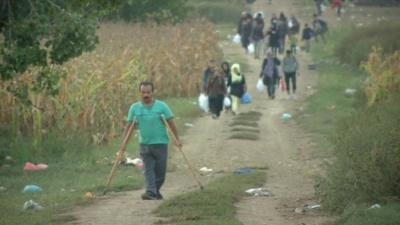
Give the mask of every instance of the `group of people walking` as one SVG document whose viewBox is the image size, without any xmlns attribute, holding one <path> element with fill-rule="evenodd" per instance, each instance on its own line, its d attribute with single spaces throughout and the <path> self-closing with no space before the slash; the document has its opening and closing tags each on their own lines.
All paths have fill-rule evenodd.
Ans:
<svg viewBox="0 0 400 225">
<path fill-rule="evenodd" d="M 293 98 L 296 91 L 296 78 L 299 74 L 299 64 L 296 55 L 298 49 L 297 38 L 300 32 L 300 24 L 294 15 L 288 19 L 282 11 L 277 17 L 274 13 L 269 22 L 270 28 L 264 32 L 265 24 L 264 15 L 260 12 L 253 17 L 250 13 L 243 12 L 238 26 L 238 33 L 241 37 L 241 42 L 247 53 L 249 45 L 253 44 L 255 48 L 254 57 L 259 60 L 263 54 L 267 55 L 261 65 L 259 78 L 267 88 L 268 95 L 271 100 L 275 99 L 275 91 L 279 82 L 285 83 L 287 95 Z M 153 99 L 154 85 L 150 82 L 142 82 L 139 86 L 141 100 L 131 105 L 128 115 L 126 128 L 124 134 L 128 139 L 132 129 L 139 129 L 140 154 L 144 161 L 146 190 L 140 197 L 144 200 L 155 200 L 164 199 L 160 191 L 165 179 L 168 154 L 168 129 L 175 138 L 177 147 L 182 147 L 174 121 L 174 115 L 167 104 L 159 100 Z M 234 114 L 239 113 L 240 101 L 247 91 L 246 78 L 238 63 L 229 64 L 223 61 L 219 67 L 215 60 L 210 60 L 203 75 L 202 92 L 208 96 L 209 109 L 214 119 L 219 117 L 224 108 Z M 326 41 L 324 35 L 327 30 L 326 22 L 318 17 L 322 12 L 315 13 L 311 28 L 306 22 L 303 29 L 302 36 L 304 43 L 304 49 L 307 53 L 310 48 L 310 39 Z M 338 14 L 341 9 L 341 1 L 334 0 L 335 7 L 339 7 Z M 322 0 L 315 0 L 319 11 Z M 278 54 L 283 54 L 286 48 L 286 53 L 280 61 Z M 285 45 L 288 39 L 290 43 L 289 48 Z M 231 103 L 224 106 L 225 99 Z M 280 74 L 279 70 L 283 71 L 283 78 Z"/>
<path fill-rule="evenodd" d="M 258 12 L 254 17 L 249 13 L 243 12 L 238 24 L 237 31 L 241 38 L 241 44 L 247 54 L 249 51 L 249 46 L 253 44 L 254 50 L 254 55 L 255 59 L 260 59 L 262 53 L 266 53 L 269 48 L 275 57 L 278 52 L 283 55 L 286 41 L 289 40 L 293 52 L 296 52 L 297 42 L 297 36 L 300 31 L 300 23 L 294 15 L 289 18 L 288 19 L 282 11 L 279 15 L 279 17 L 275 14 L 273 14 L 269 22 L 270 28 L 265 32 L 265 20 L 262 12 Z"/>
<path fill-rule="evenodd" d="M 220 114 L 224 107 L 224 99 L 229 99 L 230 105 L 225 107 L 227 111 L 231 111 L 234 115 L 238 113 L 239 104 L 242 97 L 247 90 L 246 81 L 245 77 L 241 70 L 240 66 L 237 62 L 231 66 L 228 62 L 223 62 L 220 68 L 217 68 L 216 63 L 213 59 L 208 62 L 208 66 L 203 75 L 203 92 L 208 96 L 208 100 L 209 108 L 213 118 L 215 119 L 219 118 Z"/>
</svg>

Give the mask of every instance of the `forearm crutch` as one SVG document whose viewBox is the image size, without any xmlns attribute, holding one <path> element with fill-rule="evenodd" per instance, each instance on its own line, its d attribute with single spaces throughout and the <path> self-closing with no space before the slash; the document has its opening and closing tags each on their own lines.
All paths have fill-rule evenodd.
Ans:
<svg viewBox="0 0 400 225">
<path fill-rule="evenodd" d="M 121 161 L 123 156 L 128 142 L 132 133 L 133 129 L 135 125 L 132 123 L 129 127 L 126 135 L 120 147 L 119 151 L 117 155 L 111 171 L 108 178 L 105 190 L 104 189 L 103 194 L 107 194 L 106 193 L 110 186 L 112 180 L 114 176 L 118 165 Z"/>
<path fill-rule="evenodd" d="M 165 116 L 161 116 L 161 117 L 167 128 L 175 143 L 177 148 L 178 148 L 179 152 L 181 153 L 193 176 L 193 177 L 199 186 L 202 191 L 204 188 L 202 184 L 197 177 L 194 169 L 189 162 L 189 161 L 183 151 L 181 145 L 180 145 L 178 140 L 175 134 L 173 133 L 171 128 L 167 121 L 164 117 Z"/>
</svg>

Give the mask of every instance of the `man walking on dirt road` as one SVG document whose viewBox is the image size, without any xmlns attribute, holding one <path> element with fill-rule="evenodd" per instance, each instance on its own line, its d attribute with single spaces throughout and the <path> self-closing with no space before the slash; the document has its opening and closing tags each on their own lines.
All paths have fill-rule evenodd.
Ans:
<svg viewBox="0 0 400 225">
<path fill-rule="evenodd" d="M 160 192 L 161 187 L 165 181 L 167 162 L 168 145 L 169 141 L 166 124 L 164 122 L 164 118 L 173 133 L 177 138 L 177 146 L 182 147 L 178 137 L 176 126 L 173 120 L 174 115 L 167 104 L 159 100 L 153 99 L 153 83 L 149 82 L 142 82 L 139 87 L 141 94 L 141 101 L 132 104 L 128 114 L 127 125 L 124 133 L 126 135 L 130 126 L 133 126 L 139 129 L 140 154 L 144 162 L 145 173 L 144 171 L 146 186 L 146 192 L 141 195 L 143 200 L 157 200 L 164 199 Z"/>
</svg>

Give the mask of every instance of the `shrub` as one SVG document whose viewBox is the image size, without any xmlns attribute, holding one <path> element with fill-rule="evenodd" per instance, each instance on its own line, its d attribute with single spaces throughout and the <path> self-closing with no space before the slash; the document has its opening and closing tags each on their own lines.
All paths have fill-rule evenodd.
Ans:
<svg viewBox="0 0 400 225">
<path fill-rule="evenodd" d="M 383 50 L 383 54 L 390 54 L 394 52 L 400 48 L 400 24 L 390 23 L 385 24 L 381 23 L 381 24 L 371 26 L 357 29 L 355 31 L 351 32 L 344 38 L 340 42 L 337 46 L 335 50 L 335 54 L 342 62 L 358 66 L 362 62 L 367 60 L 368 56 L 371 51 L 373 47 L 381 47 Z"/>
<path fill-rule="evenodd" d="M 369 81 L 365 89 L 368 100 L 368 104 L 370 105 L 374 103 L 385 99 L 393 93 L 398 93 L 400 90 L 400 63 L 400 52 L 398 51 L 392 55 L 387 57 L 384 56 L 382 49 L 374 49 L 372 53 L 369 56 L 368 62 L 364 63 L 363 66 L 370 76 Z"/>
<path fill-rule="evenodd" d="M 349 118 L 345 120 L 338 126 L 335 139 L 335 160 L 328 168 L 327 176 L 321 183 L 319 190 L 319 194 L 322 199 L 324 206 L 331 211 L 342 212 L 345 207 L 351 204 L 363 201 L 373 201 L 382 200 L 387 197 L 396 196 L 400 196 L 400 162 L 400 117 L 398 116 L 400 112 L 400 94 L 395 93 L 384 101 L 378 102 L 370 107 L 362 109 Z"/>
<path fill-rule="evenodd" d="M 190 8 L 191 6 L 191 11 L 192 17 L 204 17 L 211 21 L 215 23 L 237 23 L 240 17 L 241 13 L 245 7 L 243 1 L 237 0 L 212 1 L 202 0 L 204 1 L 195 1 L 189 2 Z"/>
</svg>

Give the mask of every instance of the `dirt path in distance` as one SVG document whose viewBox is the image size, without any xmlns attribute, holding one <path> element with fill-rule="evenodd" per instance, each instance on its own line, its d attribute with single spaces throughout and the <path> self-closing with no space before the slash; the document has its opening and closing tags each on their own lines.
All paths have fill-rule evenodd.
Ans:
<svg viewBox="0 0 400 225">
<path fill-rule="evenodd" d="M 263 114 L 257 122 L 258 140 L 250 140 L 228 139 L 235 133 L 231 125 L 234 116 L 224 113 L 219 120 L 214 120 L 209 116 L 204 116 L 193 121 L 193 125 L 182 138 L 184 145 L 183 149 L 195 168 L 198 169 L 205 166 L 221 173 L 210 176 L 202 176 L 201 180 L 205 183 L 212 179 L 241 167 L 268 167 L 265 188 L 273 193 L 275 197 L 246 197 L 237 204 L 238 210 L 237 218 L 245 225 L 318 225 L 328 220 L 317 210 L 300 213 L 293 212 L 295 208 L 302 207 L 306 204 L 316 204 L 312 176 L 319 171 L 321 160 L 311 158 L 315 145 L 310 139 L 309 135 L 299 128 L 293 120 L 283 122 L 280 118 L 284 112 L 295 114 L 301 110 L 304 101 L 307 96 L 314 93 L 313 88 L 316 84 L 316 76 L 315 72 L 307 70 L 307 65 L 311 63 L 309 56 L 302 52 L 298 56 L 302 67 L 298 79 L 298 89 L 297 100 L 288 100 L 285 93 L 278 91 L 276 100 L 270 100 L 266 94 L 258 94 L 255 89 L 262 61 L 245 54 L 242 48 L 229 41 L 221 41 L 225 56 L 238 55 L 246 59 L 249 69 L 245 72 L 249 92 L 253 97 L 252 104 L 241 106 L 241 112 L 254 111 Z M 143 190 L 118 193 L 111 193 L 106 196 L 98 198 L 92 205 L 76 207 L 64 215 L 74 219 L 69 224 L 96 225 L 109 225 L 113 224 L 126 225 L 136 224 L 141 225 L 162 224 L 162 218 L 157 218 L 152 212 L 160 205 L 162 201 L 143 201 L 139 198 Z M 172 160 L 177 166 L 176 171 L 168 173 L 166 182 L 162 190 L 163 195 L 167 199 L 198 188 L 180 154 L 176 152 Z M 267 25 L 272 12 L 277 13 L 283 11 L 287 16 L 296 12 L 292 3 L 296 0 L 284 0 L 274 1 L 272 6 L 267 5 L 267 1 L 258 0 L 253 6 L 253 11 L 265 11 Z"/>
</svg>

